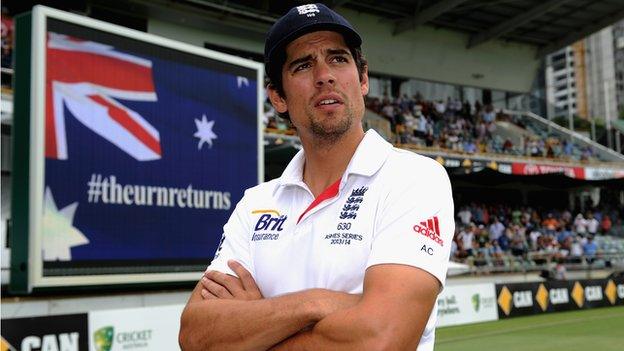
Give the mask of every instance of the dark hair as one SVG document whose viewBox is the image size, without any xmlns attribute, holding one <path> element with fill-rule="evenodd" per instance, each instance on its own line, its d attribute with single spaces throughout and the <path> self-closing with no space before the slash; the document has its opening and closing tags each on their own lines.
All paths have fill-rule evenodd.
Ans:
<svg viewBox="0 0 624 351">
<path fill-rule="evenodd" d="M 282 69 L 286 61 L 286 55 L 285 50 L 281 50 L 280 54 L 276 54 L 275 61 L 271 65 L 273 69 L 265 69 L 269 78 L 268 87 L 276 90 L 281 97 L 285 99 L 285 94 L 282 81 Z M 348 48 L 355 62 L 358 72 L 359 80 L 362 81 L 366 69 L 368 65 L 368 63 L 362 52 L 361 47 L 350 47 Z M 276 111 L 278 116 L 285 119 L 290 120 L 289 112 L 281 113 Z"/>
</svg>

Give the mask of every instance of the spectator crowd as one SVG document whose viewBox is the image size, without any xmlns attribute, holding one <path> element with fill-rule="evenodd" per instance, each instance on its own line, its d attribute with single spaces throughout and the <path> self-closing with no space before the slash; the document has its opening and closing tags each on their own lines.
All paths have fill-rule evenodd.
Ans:
<svg viewBox="0 0 624 351">
<path fill-rule="evenodd" d="M 367 107 L 390 122 L 392 130 L 396 137 L 395 142 L 401 144 L 413 144 L 471 154 L 478 153 L 500 153 L 534 157 L 569 158 L 576 152 L 580 154 L 579 159 L 590 160 L 594 155 L 591 148 L 587 146 L 576 151 L 574 143 L 551 135 L 545 138 L 535 134 L 533 130 L 523 136 L 518 146 L 509 138 L 503 138 L 496 133 L 497 127 L 496 121 L 506 121 L 524 129 L 528 127 L 517 117 L 512 117 L 500 112 L 497 113 L 491 104 L 482 105 L 477 99 L 474 104 L 456 99 L 430 101 L 424 100 L 420 94 L 416 94 L 412 99 L 406 95 L 396 98 L 367 98 Z"/>
<path fill-rule="evenodd" d="M 476 265 L 505 266 L 512 260 L 538 265 L 549 262 L 570 263 L 592 263 L 600 254 L 609 253 L 624 255 L 624 230 L 621 211 L 607 207 L 573 215 L 572 211 L 552 209 L 545 211 L 529 207 L 513 207 L 502 205 L 489 205 L 473 203 L 458 207 L 456 218 L 456 231 L 451 249 L 452 259 L 463 262 L 468 261 Z M 596 242 L 607 237 L 615 244 L 608 247 L 602 247 Z"/>
<path fill-rule="evenodd" d="M 575 144 L 567 139 L 549 135 L 543 136 L 544 132 L 534 125 L 527 125 L 528 121 L 496 111 L 491 104 L 482 105 L 478 100 L 473 104 L 455 99 L 431 101 L 423 99 L 422 95 L 417 94 L 411 98 L 406 95 L 395 98 L 366 97 L 366 107 L 389 122 L 395 143 L 440 149 L 467 154 L 484 153 L 494 153 L 533 157 L 542 157 L 558 159 L 591 160 L 596 157 L 591 147 L 583 147 Z M 296 131 L 289 122 L 279 117 L 267 99 L 265 103 L 264 125 L 267 132 L 280 134 L 295 135 Z M 497 134 L 497 121 L 506 121 L 527 131 L 521 138 L 513 140 Z"/>
</svg>

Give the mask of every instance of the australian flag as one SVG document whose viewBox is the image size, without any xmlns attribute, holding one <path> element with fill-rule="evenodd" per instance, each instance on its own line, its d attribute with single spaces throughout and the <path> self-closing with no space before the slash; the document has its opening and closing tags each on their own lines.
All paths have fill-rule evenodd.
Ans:
<svg viewBox="0 0 624 351">
<path fill-rule="evenodd" d="M 65 160 L 68 156 L 64 109 L 66 106 L 71 115 L 96 134 L 110 142 L 138 161 L 158 160 L 162 155 L 159 132 L 143 116 L 120 103 L 116 99 L 133 101 L 158 102 L 154 85 L 151 60 L 117 51 L 111 46 L 51 32 L 48 37 L 47 49 L 46 120 L 46 157 Z"/>
<path fill-rule="evenodd" d="M 43 232 L 44 268 L 117 266 L 122 262 L 130 265 L 135 262 L 177 265 L 198 262 L 207 266 L 222 234 L 222 228 L 245 189 L 256 184 L 258 179 L 258 93 L 257 70 L 111 34 L 99 34 L 94 30 L 83 31 L 63 30 L 62 26 L 53 24 L 48 30 L 46 49 L 45 164 L 45 195 Z M 165 206 L 104 202 L 100 193 L 96 200 L 87 184 L 94 180 L 94 174 L 124 185 L 150 186 L 171 189 L 191 189 L 231 194 L 230 208 L 191 208 L 181 205 Z"/>
</svg>

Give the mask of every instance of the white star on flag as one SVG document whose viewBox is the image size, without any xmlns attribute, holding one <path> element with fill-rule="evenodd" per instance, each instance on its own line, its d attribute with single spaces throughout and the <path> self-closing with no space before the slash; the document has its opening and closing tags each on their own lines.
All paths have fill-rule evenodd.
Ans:
<svg viewBox="0 0 624 351">
<path fill-rule="evenodd" d="M 248 87 L 249 85 L 249 81 L 246 77 L 238 76 L 237 77 L 237 87 L 240 88 L 243 86 L 243 85 Z"/>
<path fill-rule="evenodd" d="M 198 145 L 198 150 L 202 150 L 201 149 L 204 143 L 208 143 L 209 147 L 211 148 L 213 144 L 212 143 L 213 139 L 217 139 L 217 135 L 213 131 L 212 129 L 214 125 L 214 121 L 207 121 L 205 113 L 202 117 L 202 120 L 195 119 L 195 123 L 197 128 L 197 132 L 193 136 L 200 139 Z"/>
<path fill-rule="evenodd" d="M 58 211 L 58 209 L 53 198 L 50 188 L 46 188 L 44 203 L 43 226 L 43 251 L 44 261 L 67 261 L 71 260 L 71 247 L 83 245 L 90 243 L 85 235 L 72 224 L 75 213 L 79 202 L 75 202 Z"/>
</svg>

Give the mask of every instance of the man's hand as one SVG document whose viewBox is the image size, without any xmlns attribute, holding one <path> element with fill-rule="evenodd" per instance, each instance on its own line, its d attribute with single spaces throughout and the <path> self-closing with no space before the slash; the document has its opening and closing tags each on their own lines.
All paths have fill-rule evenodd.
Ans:
<svg viewBox="0 0 624 351">
<path fill-rule="evenodd" d="M 364 292 L 358 303 L 350 307 L 339 309 L 321 319 L 312 329 L 295 334 L 270 348 L 271 351 L 340 350 L 344 351 L 361 350 L 415 350 L 425 329 L 440 288 L 438 278 L 425 271 L 411 266 L 396 264 L 378 264 L 368 268 L 364 280 Z M 327 298 L 322 295 L 320 299 L 314 300 L 324 308 L 332 309 L 332 305 L 327 305 Z M 353 302 L 350 297 L 342 302 Z"/>
<path fill-rule="evenodd" d="M 311 289 L 270 298 L 264 298 L 251 274 L 238 262 L 228 260 L 228 265 L 237 276 L 224 274 L 219 272 L 208 272 L 196 286 L 181 316 L 179 341 L 182 350 L 224 350 L 266 350 L 307 328 L 314 326 L 318 321 L 340 310 L 355 306 L 362 296 L 320 289 Z"/>
<path fill-rule="evenodd" d="M 252 276 L 241 264 L 231 259 L 228 263 L 228 267 L 234 271 L 238 277 L 233 276 L 216 271 L 210 271 L 205 273 L 201 280 L 202 287 L 201 295 L 203 299 L 225 299 L 248 300 L 253 300 L 262 299 L 263 297 Z"/>
<path fill-rule="evenodd" d="M 315 310 L 317 314 L 317 319 L 321 320 L 331 314 L 345 309 L 353 307 L 361 300 L 362 296 L 361 294 L 351 294 L 323 289 L 311 289 L 313 295 L 312 301 L 314 301 L 316 306 Z"/>
</svg>

